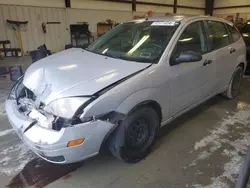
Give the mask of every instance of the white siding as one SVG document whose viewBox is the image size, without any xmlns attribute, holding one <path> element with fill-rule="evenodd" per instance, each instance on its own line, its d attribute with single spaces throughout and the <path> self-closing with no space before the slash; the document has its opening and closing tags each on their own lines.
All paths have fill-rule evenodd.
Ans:
<svg viewBox="0 0 250 188">
<path fill-rule="evenodd" d="M 195 9 L 183 8 L 178 8 L 177 10 L 177 14 L 189 14 L 200 15 L 204 15 L 204 10 L 199 9 Z"/>
<path fill-rule="evenodd" d="M 65 0 L 0 0 L 0 4 L 11 5 L 18 5 L 29 6 L 33 6 L 50 7 L 64 7 L 65 5 Z M 86 0 L 82 0 L 84 1 Z"/>
<path fill-rule="evenodd" d="M 102 10 L 110 10 L 127 11 L 131 11 L 131 4 L 123 3 L 111 2 L 107 2 L 92 0 L 71 0 L 71 8 L 84 9 Z"/>
<path fill-rule="evenodd" d="M 21 27 L 21 33 L 24 51 L 25 52 L 29 51 L 34 50 L 40 45 L 45 44 L 53 51 L 58 51 L 63 49 L 65 44 L 69 43 L 66 30 L 65 9 L 61 8 L 38 7 L 30 6 L 20 6 L 4 5 L 0 5 L 0 27 L 1 29 L 0 40 L 10 40 L 12 48 L 17 47 L 17 43 L 15 34 L 11 25 L 7 24 L 6 19 L 14 20 L 19 21 L 28 21 L 27 25 Z M 47 24 L 47 33 L 45 34 L 43 33 L 41 24 L 48 21 L 51 22 L 61 22 L 61 24 L 53 24 L 51 25 Z"/>
<path fill-rule="evenodd" d="M 240 13 L 240 17 L 245 19 L 246 20 L 250 18 L 250 7 L 244 7 L 242 8 L 233 8 L 219 9 L 215 9 L 214 11 L 214 15 L 221 17 L 225 17 L 229 15 L 235 15 L 236 13 Z M 246 5 L 250 5 L 250 0 L 219 0 L 215 0 L 214 6 L 215 8 L 224 7 L 233 6 Z"/>
<path fill-rule="evenodd" d="M 248 0 L 215 0 L 214 5 L 214 7 L 222 7 L 231 6 L 246 5 L 250 5 L 250 1 Z"/>
<path fill-rule="evenodd" d="M 196 7 L 205 8 L 205 0 L 178 0 L 177 3 L 178 1 L 178 5 L 191 6 Z M 214 0 L 216 1 L 218 0 Z"/>
<path fill-rule="evenodd" d="M 205 8 L 205 0 L 178 0 L 178 5 L 187 6 L 202 8 Z M 204 15 L 205 10 L 200 9 L 196 9 L 182 8 L 177 8 L 177 13 L 180 14 L 191 14 Z"/>
<path fill-rule="evenodd" d="M 135 7 L 137 7 L 137 11 L 140 12 L 146 13 L 150 10 L 154 11 L 153 12 L 157 14 L 158 13 L 173 13 L 173 7 L 160 6 L 146 5 L 140 5 L 140 4 Z"/>
</svg>

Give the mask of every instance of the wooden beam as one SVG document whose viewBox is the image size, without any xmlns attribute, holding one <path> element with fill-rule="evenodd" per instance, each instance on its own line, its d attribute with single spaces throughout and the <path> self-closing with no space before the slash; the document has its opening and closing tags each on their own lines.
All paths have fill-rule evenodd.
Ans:
<svg viewBox="0 0 250 188">
<path fill-rule="evenodd" d="M 220 7 L 216 7 L 213 9 L 227 9 L 232 8 L 230 9 L 239 8 L 249 8 L 250 6 L 250 5 L 235 5 L 237 6 L 232 6 Z"/>
<path fill-rule="evenodd" d="M 136 11 L 136 0 L 132 0 L 132 11 Z"/>
<path fill-rule="evenodd" d="M 213 15 L 214 5 L 214 0 L 206 0 L 205 5 L 205 15 L 209 15 L 212 16 Z"/>
<path fill-rule="evenodd" d="M 65 0 L 65 7 L 67 8 L 71 8 L 71 0 Z"/>
<path fill-rule="evenodd" d="M 177 0 L 174 0 L 174 2 L 173 13 L 175 13 L 176 15 L 177 11 Z"/>
</svg>

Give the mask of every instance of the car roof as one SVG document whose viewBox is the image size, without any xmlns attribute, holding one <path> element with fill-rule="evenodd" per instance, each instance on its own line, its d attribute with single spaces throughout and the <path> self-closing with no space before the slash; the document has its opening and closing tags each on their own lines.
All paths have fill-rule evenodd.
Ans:
<svg viewBox="0 0 250 188">
<path fill-rule="evenodd" d="M 203 19 L 201 18 L 207 19 L 211 18 L 211 20 L 215 20 L 219 21 L 224 22 L 231 25 L 232 23 L 230 21 L 220 18 L 210 16 L 202 15 L 194 15 L 178 14 L 167 14 L 167 15 L 159 17 L 154 17 L 144 18 L 140 19 L 132 20 L 132 22 L 139 21 L 172 21 L 174 22 L 181 21 L 185 22 L 193 19 L 199 18 Z"/>
</svg>

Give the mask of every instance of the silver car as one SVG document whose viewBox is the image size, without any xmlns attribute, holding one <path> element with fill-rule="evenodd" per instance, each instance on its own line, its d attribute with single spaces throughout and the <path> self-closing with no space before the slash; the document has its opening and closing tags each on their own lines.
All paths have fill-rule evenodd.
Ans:
<svg viewBox="0 0 250 188">
<path fill-rule="evenodd" d="M 166 17 L 142 19 L 123 23 L 113 29 L 98 40 L 86 50 L 78 49 L 70 49 L 45 58 L 31 65 L 23 76 L 14 86 L 6 103 L 6 109 L 9 120 L 16 132 L 25 143 L 38 155 L 49 162 L 62 164 L 80 161 L 98 154 L 103 145 L 107 145 L 114 156 L 127 162 L 137 162 L 144 158 L 148 153 L 162 127 L 177 117 L 214 96 L 221 93 L 227 98 L 232 99 L 238 95 L 246 65 L 246 50 L 243 39 L 237 30 L 228 21 L 216 18 L 204 16 L 192 16 L 170 15 Z"/>
</svg>

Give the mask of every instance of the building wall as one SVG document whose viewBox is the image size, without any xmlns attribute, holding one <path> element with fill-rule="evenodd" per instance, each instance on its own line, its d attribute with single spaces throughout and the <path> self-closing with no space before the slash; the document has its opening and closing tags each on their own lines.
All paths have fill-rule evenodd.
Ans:
<svg viewBox="0 0 250 188">
<path fill-rule="evenodd" d="M 0 26 L 1 30 L 0 35 L 0 40 L 10 40 L 11 44 L 13 48 L 17 47 L 17 42 L 16 38 L 15 33 L 11 25 L 7 24 L 6 20 L 23 21 L 28 21 L 28 24 L 20 27 L 24 51 L 28 51 L 35 50 L 39 45 L 45 44 L 53 51 L 58 51 L 64 48 L 65 44 L 69 43 L 68 31 L 65 29 L 68 27 L 66 23 L 65 14 L 66 9 L 62 8 L 39 7 L 31 6 L 24 6 L 4 5 L 0 5 Z M 47 33 L 43 33 L 42 26 L 41 26 L 43 22 L 61 22 L 61 24 L 53 24 L 51 25 L 47 24 Z"/>
<path fill-rule="evenodd" d="M 173 12 L 173 7 L 137 4 L 137 11 L 132 13 L 131 8 L 132 10 L 131 4 L 110 2 L 104 2 L 101 0 L 71 0 L 71 8 L 65 8 L 65 0 L 0 0 L 0 40 L 10 40 L 12 48 L 17 47 L 16 37 L 12 27 L 6 23 L 6 19 L 21 21 L 28 21 L 27 25 L 21 28 L 21 33 L 24 51 L 27 52 L 35 49 L 42 44 L 46 44 L 49 49 L 53 51 L 59 51 L 64 49 L 65 44 L 70 44 L 70 36 L 69 25 L 81 22 L 89 22 L 89 28 L 93 35 L 96 36 L 97 27 L 97 23 L 109 19 L 114 20 L 119 23 L 124 21 L 133 19 L 134 15 L 145 15 L 150 9 L 154 12 L 153 16 L 158 16 Z M 205 7 L 204 0 L 194 0 L 190 1 L 184 0 L 178 0 L 180 5 L 188 6 Z M 184 14 L 204 14 L 204 10 L 183 8 L 178 8 L 176 13 Z M 157 3 L 173 4 L 174 0 L 136 0 L 139 1 L 145 1 Z M 47 24 L 47 32 L 43 34 L 42 25 L 43 22 L 61 22 L 61 24 Z"/>
<path fill-rule="evenodd" d="M 237 6 L 246 5 L 250 5 L 250 0 L 215 0 L 214 5 L 215 11 L 214 9 L 214 14 L 215 16 L 224 17 L 224 18 L 229 15 L 235 15 L 236 13 L 240 13 L 239 17 L 240 17 L 246 20 L 250 19 L 250 7 L 235 8 L 217 9 L 216 8 L 222 7 Z"/>
<path fill-rule="evenodd" d="M 33 6 L 50 7 L 61 7 L 61 8 L 65 7 L 65 0 L 0 0 L 0 4 L 9 5 L 16 5 L 29 6 Z"/>
<path fill-rule="evenodd" d="M 238 1 L 234 0 L 215 0 L 214 5 L 214 7 L 222 7 L 231 6 L 246 5 L 250 5 L 250 1 L 248 0 L 236 0 Z"/>
<path fill-rule="evenodd" d="M 205 8 L 205 0 L 204 1 L 202 0 L 178 0 L 178 5 L 191 6 L 196 7 Z"/>
</svg>

